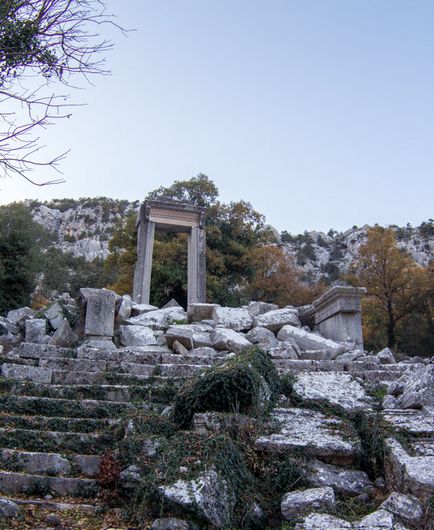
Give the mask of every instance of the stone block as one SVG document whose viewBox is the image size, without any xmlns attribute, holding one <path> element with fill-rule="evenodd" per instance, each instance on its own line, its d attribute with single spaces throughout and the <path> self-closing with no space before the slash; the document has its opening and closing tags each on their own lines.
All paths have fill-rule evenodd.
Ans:
<svg viewBox="0 0 434 530">
<path fill-rule="evenodd" d="M 121 302 L 118 311 L 117 316 L 120 321 L 122 321 L 130 317 L 131 316 L 133 304 L 132 299 L 130 295 L 125 295 L 121 297 Z"/>
<path fill-rule="evenodd" d="M 285 326 L 288 325 L 300 327 L 301 325 L 297 315 L 297 310 L 292 308 L 285 308 L 283 309 L 279 309 L 266 312 L 255 317 L 253 323 L 254 327 L 260 326 L 270 330 L 271 331 L 276 332 Z"/>
<path fill-rule="evenodd" d="M 151 328 L 143 326 L 133 325 L 121 325 L 119 329 L 120 341 L 123 346 L 141 346 L 156 345 L 157 343 L 154 333 Z"/>
<path fill-rule="evenodd" d="M 113 291 L 102 289 L 97 289 L 90 293 L 87 299 L 85 326 L 85 335 L 92 336 L 113 337 L 115 311 L 116 295 Z"/>
<path fill-rule="evenodd" d="M 30 319 L 25 322 L 25 340 L 28 342 L 41 343 L 46 335 L 46 319 Z"/>
<path fill-rule="evenodd" d="M 351 469 L 347 469 L 316 461 L 310 467 L 310 471 L 307 477 L 307 481 L 309 485 L 317 487 L 328 486 L 332 487 L 336 492 L 346 496 L 357 496 L 364 493 L 370 493 L 373 489 L 373 485 L 365 472 Z"/>
<path fill-rule="evenodd" d="M 73 347 L 78 341 L 78 337 L 72 330 L 68 321 L 65 317 L 58 327 L 49 341 L 49 344 L 62 347 L 69 348 Z"/>
<path fill-rule="evenodd" d="M 421 524 L 423 515 L 423 508 L 421 502 L 415 497 L 397 492 L 393 492 L 389 496 L 380 506 L 379 508 L 387 511 L 397 516 L 405 523 L 414 526 Z"/>
<path fill-rule="evenodd" d="M 13 310 L 12 310 L 7 313 L 7 319 L 14 324 L 19 324 L 24 321 L 30 318 L 34 318 L 35 314 L 35 311 L 28 307 L 25 307 Z"/>
<path fill-rule="evenodd" d="M 52 375 L 52 369 L 43 367 L 28 366 L 24 365 L 19 365 L 4 363 L 1 368 L 1 373 L 3 377 L 5 377 L 19 380 L 30 381 L 36 383 L 51 383 Z"/>
<path fill-rule="evenodd" d="M 215 307 L 213 313 L 213 319 L 216 327 L 220 327 L 233 329 L 235 331 L 245 331 L 251 329 L 253 321 L 252 317 L 247 310 L 242 308 L 220 307 Z"/>
<path fill-rule="evenodd" d="M 203 320 L 213 320 L 213 312 L 215 308 L 220 307 L 220 304 L 204 303 L 189 303 L 187 314 L 188 314 L 188 321 L 191 323 L 196 322 L 200 322 Z"/>
<path fill-rule="evenodd" d="M 301 350 L 322 350 L 330 352 L 333 358 L 337 357 L 345 351 L 345 347 L 342 345 L 332 340 L 323 337 L 317 334 L 309 332 L 291 325 L 285 325 L 278 333 L 277 338 L 282 341 L 291 340 L 295 342 Z"/>
<path fill-rule="evenodd" d="M 249 313 L 252 317 L 252 318 L 266 313 L 272 311 L 278 310 L 278 306 L 274 304 L 267 303 L 259 301 L 253 301 L 248 304 L 246 308 Z"/>
<path fill-rule="evenodd" d="M 171 325 L 182 323 L 186 323 L 187 319 L 187 313 L 180 307 L 172 307 L 164 309 L 160 309 L 140 314 L 138 316 L 127 319 L 126 324 L 140 325 L 152 328 L 154 330 L 166 330 Z"/>
<path fill-rule="evenodd" d="M 304 514 L 319 510 L 325 510 L 333 508 L 336 502 L 334 491 L 332 487 L 326 486 L 325 487 L 313 488 L 302 490 L 296 490 L 285 494 L 282 499 L 281 504 L 281 512 L 284 518 L 292 522 L 300 517 Z"/>
<path fill-rule="evenodd" d="M 60 325 L 65 317 L 63 309 L 61 305 L 57 301 L 47 309 L 44 313 L 45 318 L 49 321 L 52 328 L 56 330 Z"/>
<path fill-rule="evenodd" d="M 252 343 L 245 338 L 245 336 L 231 329 L 220 328 L 211 333 L 211 338 L 213 342 L 213 347 L 218 350 L 224 350 L 236 353 L 243 351 L 252 347 Z"/>
</svg>

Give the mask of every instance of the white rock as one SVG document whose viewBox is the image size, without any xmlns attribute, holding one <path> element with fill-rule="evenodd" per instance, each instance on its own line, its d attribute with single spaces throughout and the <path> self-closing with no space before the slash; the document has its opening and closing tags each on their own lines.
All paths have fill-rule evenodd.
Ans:
<svg viewBox="0 0 434 530">
<path fill-rule="evenodd" d="M 44 315 L 50 323 L 53 329 L 57 329 L 60 325 L 65 317 L 62 306 L 57 302 L 49 307 L 44 313 Z"/>
<path fill-rule="evenodd" d="M 346 350 L 344 346 L 332 340 L 323 337 L 315 333 L 308 332 L 293 326 L 284 326 L 279 332 L 277 336 L 278 339 L 283 341 L 288 340 L 293 340 L 303 350 L 322 350 L 330 352 L 332 354 L 331 358 L 335 358 Z"/>
<path fill-rule="evenodd" d="M 25 338 L 26 342 L 41 343 L 46 335 L 46 319 L 30 319 L 25 321 Z"/>
<path fill-rule="evenodd" d="M 35 315 L 35 311 L 30 308 L 26 307 L 25 307 L 17 309 L 13 310 L 12 310 L 7 313 L 7 320 L 8 320 L 14 324 L 18 324 L 25 320 L 29 318 L 33 318 Z"/>
<path fill-rule="evenodd" d="M 143 326 L 133 325 L 121 325 L 119 328 L 120 337 L 120 341 L 123 346 L 138 346 L 157 345 L 157 341 L 153 332 L 151 328 Z"/>
<path fill-rule="evenodd" d="M 213 347 L 218 350 L 226 350 L 231 352 L 238 353 L 252 347 L 252 343 L 245 338 L 245 336 L 231 329 L 219 328 L 211 333 L 211 338 L 213 342 Z"/>
<path fill-rule="evenodd" d="M 271 347 L 276 346 L 278 342 L 273 332 L 265 328 L 259 326 L 252 329 L 247 333 L 246 338 L 254 344 L 261 344 L 266 345 Z"/>
<path fill-rule="evenodd" d="M 368 397 L 363 388 L 350 374 L 339 372 L 301 372 L 295 376 L 295 381 L 293 386 L 293 390 L 296 396 L 304 401 L 329 403 L 331 405 L 338 406 L 348 413 L 353 414 L 360 411 L 367 411 L 372 410 L 373 399 Z"/>
<path fill-rule="evenodd" d="M 184 310 L 180 307 L 169 307 L 169 308 L 150 311 L 128 319 L 126 321 L 127 324 L 139 325 L 158 330 L 165 329 L 174 324 L 178 324 L 181 322 L 186 322 L 187 316 Z"/>
<path fill-rule="evenodd" d="M 404 386 L 402 394 L 398 398 L 397 403 L 400 408 L 419 408 L 425 405 L 428 406 L 434 406 L 434 365 L 429 365 L 404 375 L 405 379 Z"/>
<path fill-rule="evenodd" d="M 255 327 L 259 326 L 264 327 L 274 332 L 279 331 L 283 327 L 287 325 L 302 327 L 298 318 L 296 309 L 287 308 L 270 311 L 259 315 L 254 318 L 253 325 Z"/>
<path fill-rule="evenodd" d="M 150 304 L 138 304 L 134 302 L 132 302 L 131 316 L 133 317 L 136 316 L 153 311 L 155 311 L 159 309 L 158 307 Z"/>
<path fill-rule="evenodd" d="M 247 310 L 242 308 L 220 307 L 215 307 L 213 311 L 213 319 L 216 326 L 232 329 L 236 331 L 243 331 L 248 330 L 252 327 L 253 319 Z"/>
<path fill-rule="evenodd" d="M 128 295 L 123 295 L 122 298 L 121 303 L 118 310 L 118 317 L 121 321 L 126 319 L 130 317 L 132 312 L 133 302 L 131 296 L 127 294 Z"/>
<path fill-rule="evenodd" d="M 292 491 L 284 495 L 281 501 L 281 512 L 284 518 L 291 521 L 305 514 L 315 510 L 320 510 L 334 507 L 336 502 L 334 492 L 331 487 L 320 487 L 303 490 Z"/>
<path fill-rule="evenodd" d="M 393 492 L 389 496 L 380 506 L 380 509 L 386 510 L 402 519 L 406 523 L 412 525 L 416 525 L 420 524 L 423 516 L 423 508 L 421 502 L 415 497 L 397 492 Z"/>
<path fill-rule="evenodd" d="M 261 315 L 270 311 L 273 311 L 278 309 L 278 305 L 262 302 L 251 301 L 246 308 L 249 313 L 252 317 L 257 317 L 255 316 Z"/>
<path fill-rule="evenodd" d="M 328 514 L 312 513 L 303 519 L 302 523 L 296 524 L 295 530 L 338 530 L 353 529 L 352 525 L 348 522 L 342 519 Z"/>
<path fill-rule="evenodd" d="M 405 528 L 401 526 L 396 526 L 400 523 L 397 520 L 395 523 L 393 514 L 392 514 L 385 510 L 380 509 L 362 518 L 358 523 L 354 524 L 354 529 L 357 530 L 396 530 Z"/>
<path fill-rule="evenodd" d="M 316 461 L 310 468 L 310 472 L 307 478 L 309 485 L 317 487 L 326 486 L 330 486 L 338 493 L 349 496 L 356 496 L 363 493 L 367 493 L 372 490 L 372 484 L 368 476 L 365 472 L 351 469 L 347 469 Z"/>
<path fill-rule="evenodd" d="M 169 486 L 162 486 L 158 488 L 164 498 L 188 510 L 197 511 L 199 515 L 207 519 L 210 524 L 218 528 L 226 528 L 230 526 L 233 511 L 235 504 L 235 498 L 233 494 L 230 490 L 226 481 L 221 477 L 217 473 L 213 468 L 195 480 L 180 480 Z"/>
<path fill-rule="evenodd" d="M 382 364 L 395 364 L 396 360 L 393 353 L 392 352 L 389 348 L 385 348 L 376 354 Z"/>
</svg>

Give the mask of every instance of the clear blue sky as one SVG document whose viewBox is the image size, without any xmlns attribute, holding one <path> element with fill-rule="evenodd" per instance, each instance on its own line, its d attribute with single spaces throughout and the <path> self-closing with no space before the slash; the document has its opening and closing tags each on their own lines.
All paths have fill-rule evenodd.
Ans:
<svg viewBox="0 0 434 530">
<path fill-rule="evenodd" d="M 87 102 L 87 106 L 76 110 L 71 119 L 48 130 L 44 136 L 49 152 L 57 153 L 71 147 L 71 152 L 62 167 L 67 184 L 40 190 L 17 179 L 0 181 L 1 203 L 28 198 L 50 199 L 54 197 L 109 196 L 115 198 L 142 199 L 149 190 L 204 172 L 215 181 L 223 201 L 246 199 L 277 228 L 295 233 L 308 229 L 345 229 L 357 224 L 415 224 L 434 216 L 434 2 L 422 0 L 124 0 L 107 2 L 123 26 L 137 29 L 126 38 L 114 32 L 115 49 L 107 58 L 113 76 L 94 80 L 95 85 L 73 94 L 74 100 Z"/>
</svg>

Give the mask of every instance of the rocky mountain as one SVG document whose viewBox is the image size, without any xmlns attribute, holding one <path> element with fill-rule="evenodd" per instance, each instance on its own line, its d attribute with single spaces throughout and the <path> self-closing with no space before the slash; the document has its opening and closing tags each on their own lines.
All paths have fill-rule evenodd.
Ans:
<svg viewBox="0 0 434 530">
<path fill-rule="evenodd" d="M 50 202 L 42 203 L 34 201 L 27 201 L 34 219 L 52 233 L 55 246 L 65 252 L 71 253 L 75 256 L 81 256 L 90 261 L 96 258 L 104 259 L 109 255 L 108 242 L 116 225 L 132 210 L 138 209 L 139 201 L 132 202 L 101 197 L 75 200 L 71 199 L 54 200 Z M 295 263 L 303 269 L 307 280 L 316 281 L 323 279 L 330 281 L 337 279 L 341 273 L 345 273 L 358 253 L 360 246 L 366 241 L 368 224 L 360 228 L 355 226 L 344 232 L 338 232 L 332 229 L 327 233 L 312 231 L 297 235 L 293 235 L 285 231 L 280 235 L 273 229 L 286 252 L 294 257 Z M 404 249 L 422 266 L 426 266 L 434 257 L 434 223 L 431 219 L 417 227 L 409 225 L 405 227 L 391 226 L 396 232 L 399 246 Z"/>
</svg>

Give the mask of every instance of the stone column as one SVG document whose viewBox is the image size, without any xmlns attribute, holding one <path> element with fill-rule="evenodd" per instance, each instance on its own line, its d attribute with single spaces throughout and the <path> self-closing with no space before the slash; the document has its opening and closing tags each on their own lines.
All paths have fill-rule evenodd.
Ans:
<svg viewBox="0 0 434 530">
<path fill-rule="evenodd" d="M 145 219 L 141 218 L 138 223 L 137 240 L 137 249 L 138 257 L 134 274 L 133 300 L 138 303 L 149 304 L 151 280 L 152 262 L 155 228 L 155 222 L 149 221 Z"/>
<path fill-rule="evenodd" d="M 195 303 L 204 303 L 206 300 L 206 238 L 205 229 L 198 227 L 193 227 L 188 237 L 188 304 Z"/>
<path fill-rule="evenodd" d="M 361 298 L 366 292 L 366 288 L 345 286 L 334 286 L 313 303 L 316 311 L 315 316 L 315 327 L 324 337 L 341 342 L 349 341 L 354 342 L 357 349 L 363 349 L 363 341 L 361 317 Z"/>
</svg>

